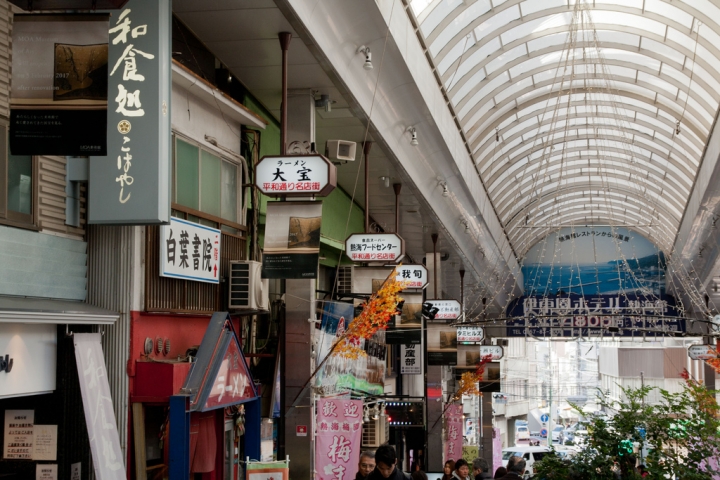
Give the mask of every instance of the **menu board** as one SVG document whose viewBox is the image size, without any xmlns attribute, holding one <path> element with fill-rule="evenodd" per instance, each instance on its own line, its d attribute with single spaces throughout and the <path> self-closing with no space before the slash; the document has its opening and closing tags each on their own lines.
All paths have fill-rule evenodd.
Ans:
<svg viewBox="0 0 720 480">
<path fill-rule="evenodd" d="M 34 430 L 33 460 L 52 461 L 57 460 L 57 425 L 35 425 Z"/>
<path fill-rule="evenodd" d="M 34 410 L 5 410 L 4 433 L 4 442 L 3 459 L 20 459 L 31 460 L 33 456 L 34 424 Z"/>
</svg>

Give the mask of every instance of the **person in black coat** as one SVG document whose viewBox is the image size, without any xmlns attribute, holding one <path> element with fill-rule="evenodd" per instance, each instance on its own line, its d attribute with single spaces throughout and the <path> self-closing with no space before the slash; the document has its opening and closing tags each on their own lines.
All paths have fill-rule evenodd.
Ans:
<svg viewBox="0 0 720 480">
<path fill-rule="evenodd" d="M 380 446 L 375 453 L 376 468 L 367 476 L 367 480 L 410 480 L 410 476 L 401 471 L 397 466 L 397 456 L 394 447 L 386 444 Z"/>
<path fill-rule="evenodd" d="M 509 461 L 507 468 L 508 472 L 505 476 L 501 477 L 501 480 L 517 480 L 522 479 L 525 471 L 526 463 L 522 457 L 512 456 Z"/>
<path fill-rule="evenodd" d="M 483 480 L 492 479 L 491 470 L 486 460 L 481 458 L 475 458 L 472 463 L 472 472 L 475 480 Z"/>
</svg>

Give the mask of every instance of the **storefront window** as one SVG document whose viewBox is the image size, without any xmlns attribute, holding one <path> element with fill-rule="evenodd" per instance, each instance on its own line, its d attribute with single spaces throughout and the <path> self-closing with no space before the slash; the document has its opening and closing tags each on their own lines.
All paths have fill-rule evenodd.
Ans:
<svg viewBox="0 0 720 480">
<path fill-rule="evenodd" d="M 177 204 L 209 215 L 236 223 L 240 223 L 238 217 L 238 200 L 239 170 L 238 165 L 208 150 L 176 137 L 175 142 L 175 150 L 173 200 Z"/>
<path fill-rule="evenodd" d="M 0 160 L 0 221 L 4 221 L 4 223 L 33 225 L 34 220 L 33 216 L 34 174 L 35 169 L 33 157 L 11 155 L 7 144 L 7 127 L 0 127 L 2 140 Z"/>
</svg>

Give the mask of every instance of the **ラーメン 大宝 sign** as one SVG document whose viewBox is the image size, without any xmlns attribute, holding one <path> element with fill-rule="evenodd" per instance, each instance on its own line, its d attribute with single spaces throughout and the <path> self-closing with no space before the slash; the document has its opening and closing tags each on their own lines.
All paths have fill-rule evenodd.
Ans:
<svg viewBox="0 0 720 480">
<path fill-rule="evenodd" d="M 256 166 L 255 172 L 255 184 L 260 191 L 266 195 L 275 197 L 290 196 L 325 196 L 332 192 L 336 185 L 336 167 L 328 159 L 321 155 L 269 156 L 263 157 Z"/>
</svg>

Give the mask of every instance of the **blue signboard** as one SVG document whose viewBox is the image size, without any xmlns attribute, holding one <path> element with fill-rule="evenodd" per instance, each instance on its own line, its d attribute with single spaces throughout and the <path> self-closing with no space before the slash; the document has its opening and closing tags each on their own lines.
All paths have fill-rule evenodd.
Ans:
<svg viewBox="0 0 720 480">
<path fill-rule="evenodd" d="M 575 294 L 563 295 L 529 296 L 521 297 L 512 302 L 507 309 L 507 337 L 534 336 L 538 337 L 617 336 L 667 336 L 686 331 L 686 322 L 679 314 L 674 297 L 667 295 L 641 295 L 617 293 L 609 295 L 588 295 L 584 296 Z"/>
<path fill-rule="evenodd" d="M 544 423 L 548 422 L 549 420 L 549 415 L 545 414 L 544 413 L 541 417 L 541 421 Z"/>
</svg>

